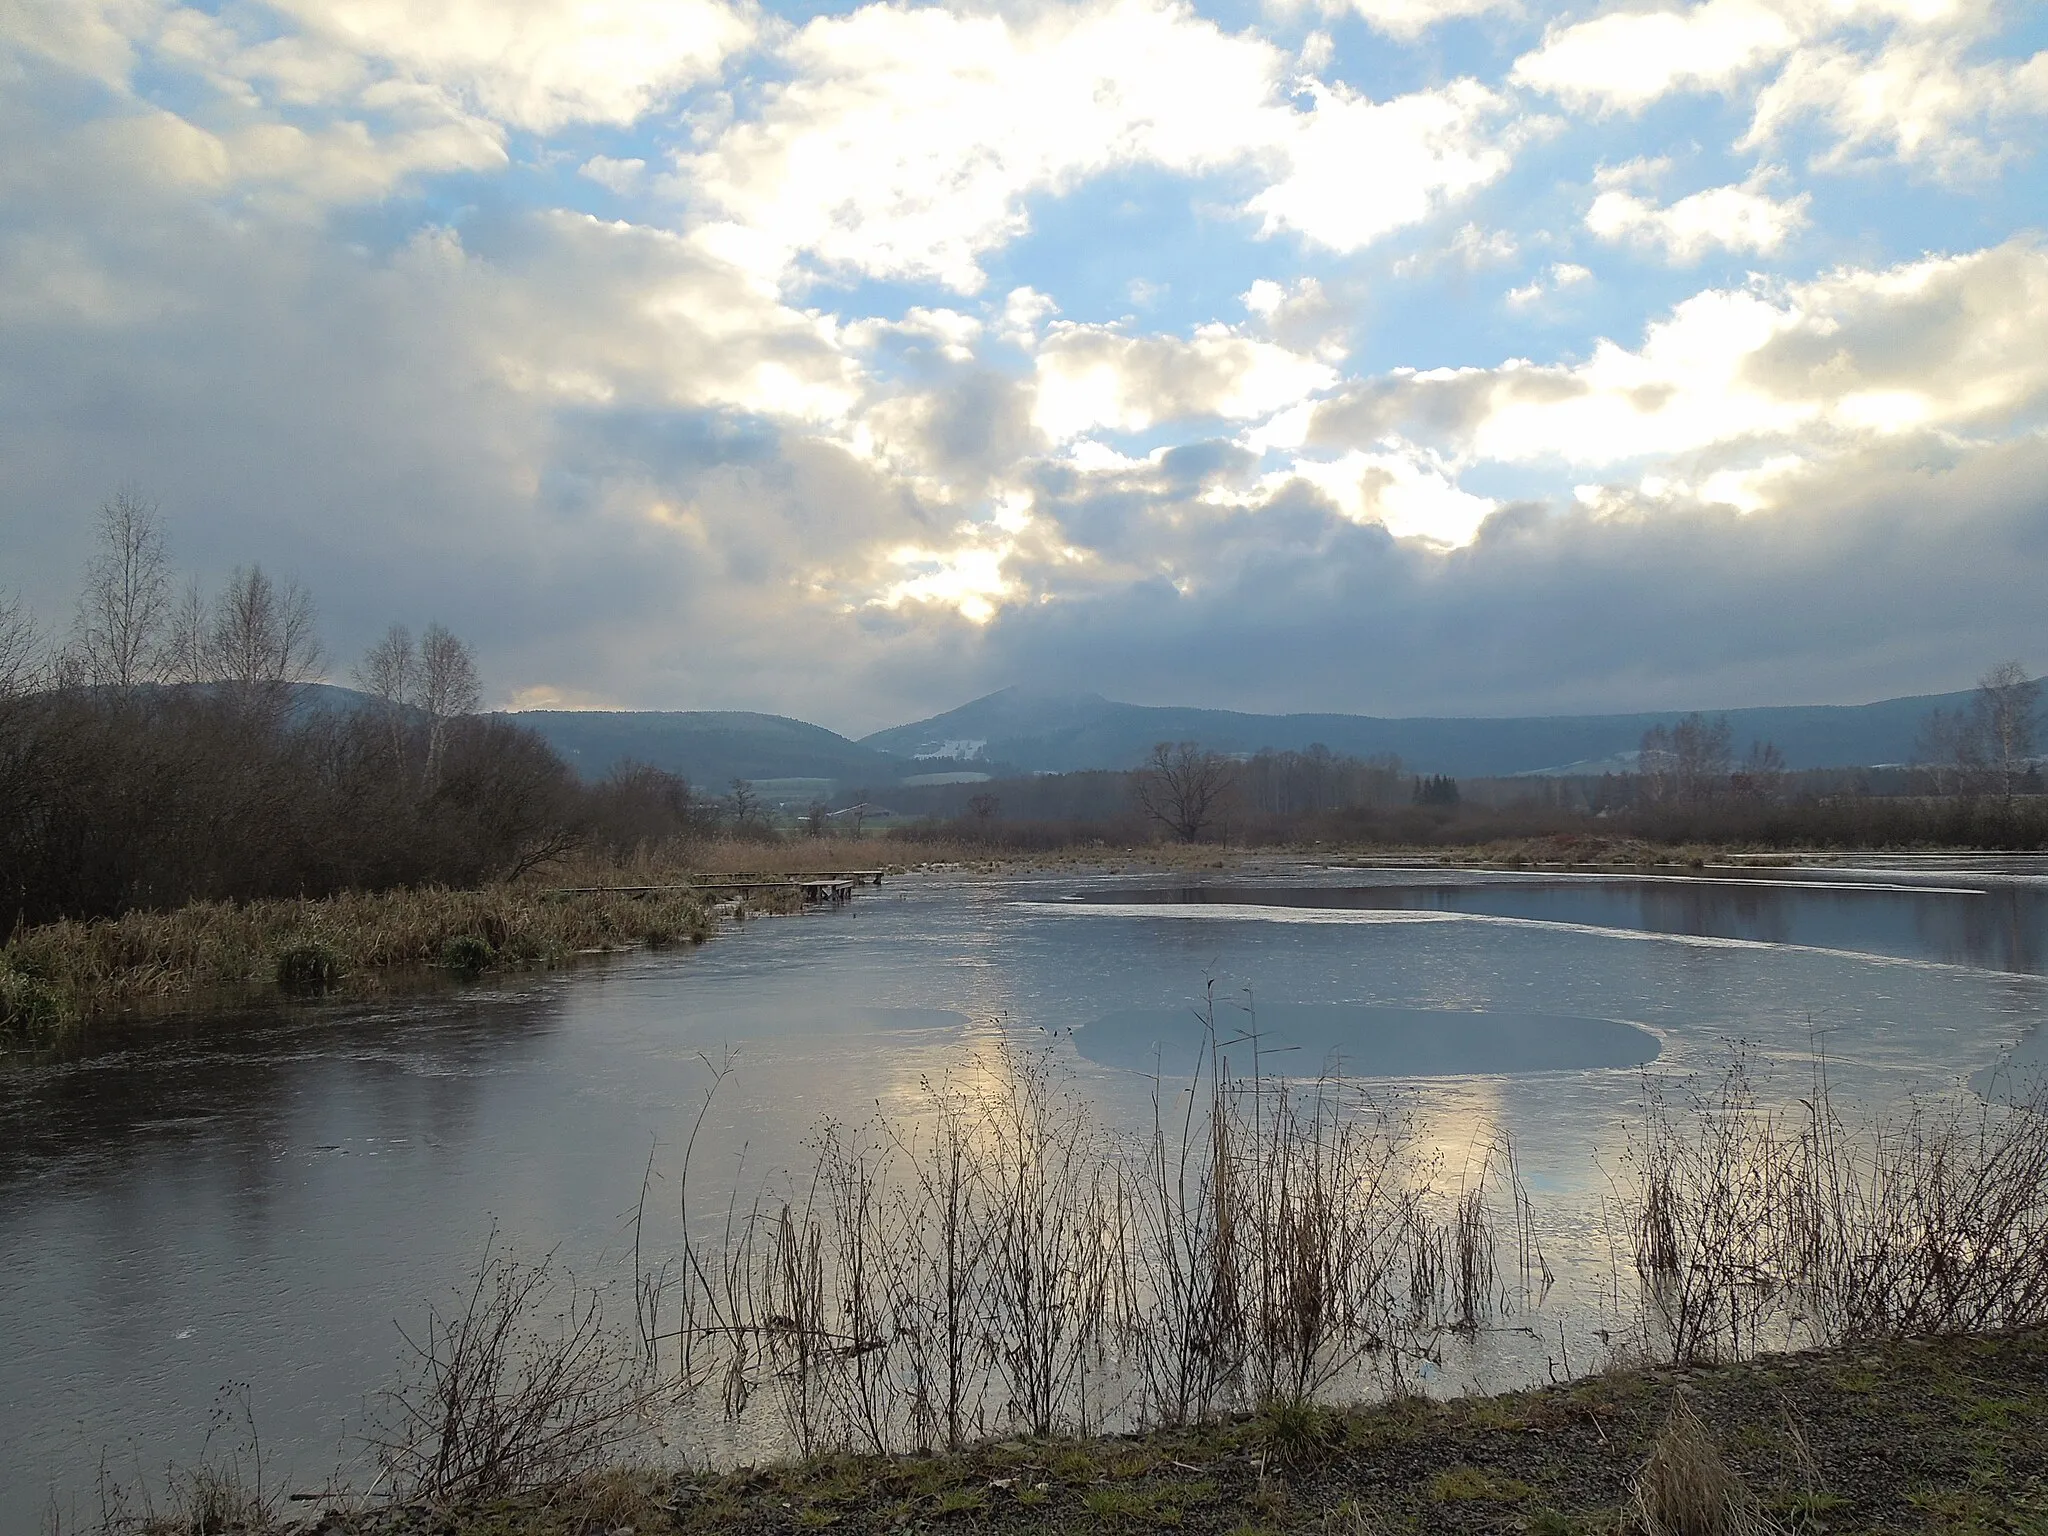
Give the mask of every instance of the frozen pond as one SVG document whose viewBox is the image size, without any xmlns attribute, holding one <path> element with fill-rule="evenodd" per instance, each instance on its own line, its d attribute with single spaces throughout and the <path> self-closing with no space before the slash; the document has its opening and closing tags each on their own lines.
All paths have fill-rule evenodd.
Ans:
<svg viewBox="0 0 2048 1536">
<path fill-rule="evenodd" d="M 1148 1123 L 1155 1073 L 1188 1048 L 1194 1007 L 1213 994 L 1217 1024 L 1291 1072 L 1332 1068 L 1386 1079 L 1427 1143 L 1452 1163 L 1505 1133 L 1515 1144 L 1561 1282 L 1535 1350 L 1467 1363 L 1480 1376 L 1542 1368 L 1545 1349 L 1595 1361 L 1589 1294 L 1609 1264 L 1602 1208 L 1648 1072 L 1711 1079 L 1743 1040 L 1778 1094 L 1802 1092 L 1817 1042 L 1842 1093 L 1883 1102 L 2041 1056 L 2035 1031 L 2048 1003 L 2048 879 L 2032 860 L 1876 860 L 1854 869 L 1648 879 L 1302 867 L 1183 876 L 904 877 L 838 911 L 749 925 L 693 952 L 651 954 L 397 1003 L 300 1006 L 101 1035 L 82 1057 L 0 1070 L 0 1533 L 35 1531 L 51 1505 L 84 1498 L 100 1461 L 131 1470 L 195 1456 L 220 1389 L 247 1382 L 258 1427 L 288 1478 L 318 1480 L 399 1357 L 397 1330 L 469 1273 L 489 1233 L 601 1280 L 617 1274 L 651 1152 L 654 1200 L 672 1237 L 675 1158 L 715 1061 L 733 1060 L 695 1153 L 693 1199 L 709 1204 L 797 1162 L 816 1122 L 916 1109 L 928 1082 L 966 1071 L 998 1030 L 1054 1052 L 1108 1118 Z"/>
</svg>

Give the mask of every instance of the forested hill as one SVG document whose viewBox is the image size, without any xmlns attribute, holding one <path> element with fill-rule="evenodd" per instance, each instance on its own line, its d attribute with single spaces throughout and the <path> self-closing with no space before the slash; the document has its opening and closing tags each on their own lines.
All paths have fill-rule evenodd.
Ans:
<svg viewBox="0 0 2048 1536">
<path fill-rule="evenodd" d="M 853 741 L 818 726 L 776 715 L 736 711 L 526 711 L 510 717 L 541 734 L 584 778 L 599 778 L 623 759 L 650 763 L 711 789 L 735 779 L 811 778 L 879 789 L 909 776 L 954 769 L 1025 773 L 1130 768 L 1158 741 L 1192 740 L 1218 751 L 1301 750 L 1319 742 L 1337 753 L 1368 756 L 1392 752 L 1412 771 L 1467 777 L 1626 769 L 1646 729 L 1678 720 L 1681 712 L 1514 718 L 1387 718 L 1342 714 L 1261 715 L 1232 711 L 1123 704 L 1094 695 L 1058 695 L 1010 688 L 937 716 Z M 1794 706 L 1726 710 L 1738 759 L 1755 739 L 1776 742 L 1790 768 L 1861 766 L 1912 761 L 1916 735 L 1930 710 L 1967 708 L 1971 693 L 1893 699 L 1856 706 Z"/>
<path fill-rule="evenodd" d="M 742 711 L 525 711 L 509 717 L 540 734 L 586 780 L 601 777 L 622 761 L 633 760 L 677 773 L 706 788 L 721 789 L 731 779 L 817 778 L 850 784 L 895 782 L 903 773 L 917 771 L 821 727 L 786 717 Z"/>
<path fill-rule="evenodd" d="M 1512 718 L 1386 718 L 1341 714 L 1258 715 L 1231 711 L 1122 704 L 1094 695 L 1056 695 L 1009 688 L 933 718 L 876 733 L 859 744 L 901 758 L 945 754 L 965 767 L 980 759 L 1022 772 L 1131 767 L 1158 741 L 1192 740 L 1219 751 L 1300 750 L 1319 742 L 1334 751 L 1358 756 L 1394 753 L 1413 771 L 1469 777 L 1623 768 L 1647 729 L 1676 722 L 1683 712 Z M 1894 699 L 1854 706 L 1793 706 L 1726 710 L 1738 757 L 1754 738 L 1774 741 L 1792 769 L 1910 762 L 1917 732 L 1931 709 L 1967 707 L 1970 692 Z"/>
</svg>

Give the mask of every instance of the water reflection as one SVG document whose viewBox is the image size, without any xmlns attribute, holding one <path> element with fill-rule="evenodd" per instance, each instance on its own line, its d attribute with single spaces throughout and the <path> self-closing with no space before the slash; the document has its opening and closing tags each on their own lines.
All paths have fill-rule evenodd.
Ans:
<svg viewBox="0 0 2048 1536">
<path fill-rule="evenodd" d="M 1235 1070 L 1294 1076 L 1337 1075 L 1376 1078 L 1449 1077 L 1642 1067 L 1657 1057 L 1660 1043 L 1652 1032 L 1622 1021 L 1521 1012 L 1402 1008 L 1382 1005 L 1311 1006 L 1283 1004 L 1261 1007 L 1254 1021 L 1239 1027 L 1225 1016 L 1212 1025 L 1194 1010 L 1131 1010 L 1100 1018 L 1075 1032 L 1076 1048 L 1088 1060 L 1185 1082 L 1203 1062 L 1212 1041 Z"/>
</svg>

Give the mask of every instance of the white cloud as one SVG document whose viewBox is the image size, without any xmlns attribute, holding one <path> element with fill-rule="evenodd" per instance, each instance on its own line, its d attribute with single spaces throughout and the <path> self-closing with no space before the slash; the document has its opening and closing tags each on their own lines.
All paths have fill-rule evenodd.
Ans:
<svg viewBox="0 0 2048 1536">
<path fill-rule="evenodd" d="M 619 158 L 597 155 L 585 161 L 579 168 L 579 174 L 619 195 L 623 196 L 636 192 L 645 180 L 646 162 L 640 158 Z"/>
<path fill-rule="evenodd" d="M 793 78 L 773 90 L 758 116 L 732 125 L 712 147 L 681 162 L 687 184 L 739 227 L 713 236 L 744 246 L 764 265 L 779 266 L 806 252 L 824 264 L 879 276 L 934 280 L 964 292 L 980 287 L 979 255 L 1024 231 L 1026 192 L 1064 189 L 1112 165 L 1149 162 L 1188 172 L 1236 161 L 1272 136 L 1266 122 L 1281 55 L 1262 40 L 1232 37 L 1181 7 L 1125 1 L 1044 13 L 1030 23 L 883 4 L 809 22 L 783 50 Z"/>
<path fill-rule="evenodd" d="M 1603 340 L 1581 365 L 1543 366 L 1517 361 L 1489 369 L 1451 369 L 1399 374 L 1368 392 L 1339 397 L 1320 407 L 1307 441 L 1326 449 L 1406 433 L 1432 443 L 1449 464 L 1550 462 L 1595 468 L 1643 464 L 1664 481 L 1697 480 L 1792 451 L 1816 460 L 1874 442 L 1954 433 L 1993 434 L 2048 426 L 2048 249 L 2018 241 L 1969 255 L 1933 258 L 1879 270 L 1845 269 L 1805 283 L 1707 290 L 1680 303 L 1632 349 Z"/>
<path fill-rule="evenodd" d="M 1349 0 L 1349 6 L 1372 26 L 1397 38 L 1408 40 L 1447 20 L 1484 14 L 1491 11 L 1516 8 L 1517 0 Z"/>
<path fill-rule="evenodd" d="M 1710 188 L 1661 207 L 1645 197 L 1611 186 L 1597 196 L 1586 214 L 1586 227 L 1603 240 L 1661 251 L 1669 261 L 1681 265 L 1693 264 L 1716 249 L 1753 254 L 1775 254 L 1806 222 L 1810 196 L 1803 193 L 1788 199 L 1774 199 L 1766 189 L 1777 173 L 1765 166 L 1741 184 Z"/>
<path fill-rule="evenodd" d="M 1267 342 L 1247 338 L 1222 325 L 1202 327 L 1190 341 L 1168 336 L 1131 336 L 1111 327 L 1057 325 L 1037 354 L 1035 425 L 1049 438 L 1060 443 L 1099 428 L 1134 433 L 1168 420 L 1207 417 L 1243 420 L 1266 416 L 1336 382 L 1336 372 L 1324 362 Z"/>
<path fill-rule="evenodd" d="M 1812 117 L 1834 133 L 1834 146 L 1820 157 L 1824 166 L 1878 154 L 1955 171 L 1980 172 L 2017 153 L 2026 133 L 2015 120 L 2048 115 L 2048 51 L 2026 59 L 1969 63 L 1963 57 L 1965 39 L 1939 37 L 1896 40 L 1871 53 L 1834 45 L 1801 50 L 1760 94 L 1745 148 L 1774 142 L 1799 120 Z"/>
<path fill-rule="evenodd" d="M 728 57 L 751 41 L 753 26 L 736 10 L 715 0 L 268 0 L 327 45 L 384 62 L 399 73 L 457 94 L 496 121 L 542 133 L 575 122 L 623 124 L 636 120 L 676 91 L 715 73 Z"/>
<path fill-rule="evenodd" d="M 1555 263 L 1526 284 L 1509 290 L 1504 299 L 1511 308 L 1526 308 L 1532 306 L 1545 297 L 1592 280 L 1593 274 L 1585 266 L 1569 263 Z"/>
<path fill-rule="evenodd" d="M 1516 61 L 1512 75 L 1518 83 L 1556 95 L 1572 106 L 1602 110 L 1634 110 L 1675 90 L 1719 90 L 1746 73 L 1788 54 L 1799 38 L 1779 7 L 1759 0 L 1708 0 L 1686 10 L 1617 11 L 1592 20 L 1550 28 L 1540 47 Z"/>
<path fill-rule="evenodd" d="M 1548 29 L 1542 44 L 1515 62 L 1513 79 L 1585 111 L 1636 110 L 1677 91 L 1737 92 L 1758 76 L 1752 122 L 1739 147 L 1751 149 L 1773 143 L 1798 121 L 1812 120 L 1831 133 L 1834 142 L 1817 157 L 1824 166 L 1876 154 L 1930 165 L 1942 171 L 1982 172 L 2013 155 L 2017 120 L 2048 113 L 2048 52 L 2025 59 L 1971 57 L 1995 31 L 1993 9 L 1979 0 L 1703 0 L 1689 7 L 1625 10 Z"/>
<path fill-rule="evenodd" d="M 1316 277 L 1302 277 L 1287 285 L 1265 277 L 1254 281 L 1240 298 L 1261 333 L 1296 351 L 1310 353 L 1331 364 L 1342 359 L 1346 351 L 1345 336 L 1351 317 Z"/>
<path fill-rule="evenodd" d="M 1289 230 L 1333 249 L 1352 250 L 1501 175 L 1512 148 L 1498 128 L 1508 103 L 1470 80 L 1376 104 L 1339 85 L 1306 82 L 1306 107 L 1287 101 L 1288 58 L 1255 34 L 1228 34 L 1184 5 L 1147 0 L 1102 0 L 1022 21 L 884 4 L 809 22 L 783 50 L 793 78 L 772 90 L 758 114 L 730 125 L 708 149 L 682 157 L 677 190 L 705 200 L 725 217 L 701 233 L 709 245 L 770 270 L 808 256 L 829 269 L 940 283 L 967 293 L 981 286 L 980 256 L 1024 233 L 1028 193 L 1064 192 L 1113 167 L 1147 164 L 1185 175 L 1246 166 L 1265 173 L 1268 183 L 1247 205 L 1269 235 Z"/>
<path fill-rule="evenodd" d="M 1402 443 L 1373 451 L 1355 450 L 1333 461 L 1302 459 L 1262 480 L 1262 489 L 1269 497 L 1294 479 L 1312 485 L 1353 522 L 1379 524 L 1397 538 L 1419 538 L 1450 547 L 1469 543 L 1486 517 L 1498 510 L 1499 502 L 1462 490 L 1445 467 L 1426 451 Z"/>
<path fill-rule="evenodd" d="M 1249 211 L 1263 216 L 1266 234 L 1292 229 L 1316 244 L 1340 251 L 1358 250 L 1394 229 L 1422 221 L 1448 202 L 1500 178 L 1512 161 L 1512 137 L 1496 131 L 1507 108 L 1506 100 L 1474 81 L 1464 80 L 1376 104 L 1340 85 L 1310 87 L 1314 111 L 1296 115 L 1283 141 L 1286 171 L 1248 203 Z"/>
</svg>

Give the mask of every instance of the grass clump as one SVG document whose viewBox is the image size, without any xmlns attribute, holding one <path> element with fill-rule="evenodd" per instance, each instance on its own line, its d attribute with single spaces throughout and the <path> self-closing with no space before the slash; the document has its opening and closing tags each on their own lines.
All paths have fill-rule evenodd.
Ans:
<svg viewBox="0 0 2048 1536">
<path fill-rule="evenodd" d="M 1461 1465 L 1438 1474 L 1431 1484 L 1431 1496 L 1440 1503 L 1472 1502 L 1519 1504 L 1534 1497 L 1536 1491 L 1525 1482 L 1512 1478 L 1498 1476 L 1478 1467 Z"/>
<path fill-rule="evenodd" d="M 49 1044 L 61 1035 L 70 1022 L 70 1013 L 62 996 L 40 977 L 11 967 L 0 967 L 0 1041 L 11 1041 L 28 1048 Z"/>
<path fill-rule="evenodd" d="M 341 955 L 331 945 L 318 941 L 307 941 L 288 946 L 279 952 L 274 967 L 275 982 L 280 990 L 294 996 L 313 996 L 333 991 L 341 985 L 346 973 Z"/>
<path fill-rule="evenodd" d="M 1723 1459 L 1713 1439 L 1684 1394 L 1677 1396 L 1645 1466 L 1636 1478 L 1631 1493 L 1631 1511 L 1643 1536 L 1766 1536 L 1776 1528 L 1763 1517 L 1750 1490 Z"/>
<path fill-rule="evenodd" d="M 443 945 L 440 961 L 442 967 L 463 976 L 474 977 L 491 968 L 497 958 L 496 951 L 488 940 L 473 934 L 463 934 L 451 938 Z"/>
</svg>

